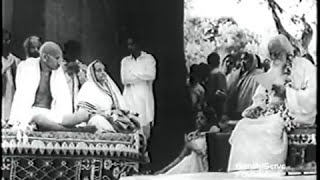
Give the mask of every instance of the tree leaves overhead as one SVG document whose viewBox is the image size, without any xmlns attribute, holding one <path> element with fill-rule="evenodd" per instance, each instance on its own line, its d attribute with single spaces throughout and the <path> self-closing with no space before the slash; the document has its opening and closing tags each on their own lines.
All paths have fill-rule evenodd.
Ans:
<svg viewBox="0 0 320 180">
<path fill-rule="evenodd" d="M 206 62 L 206 58 L 211 52 L 216 51 L 222 51 L 226 53 L 237 52 L 244 50 L 247 44 L 252 43 L 258 43 L 256 35 L 252 33 L 247 30 L 239 28 L 237 22 L 233 18 L 229 17 L 221 17 L 217 19 L 195 17 L 186 19 L 184 23 L 184 39 L 186 60 L 186 64 L 188 68 L 193 64 L 197 64 L 201 62 Z"/>
<path fill-rule="evenodd" d="M 286 36 L 292 44 L 292 45 L 298 49 L 299 49 L 300 53 L 303 54 L 308 53 L 308 47 L 311 41 L 313 35 L 313 31 L 310 25 L 306 20 L 305 17 L 305 13 L 304 13 L 300 16 L 296 14 L 291 15 L 290 21 L 294 23 L 292 24 L 298 25 L 296 26 L 302 25 L 301 34 L 301 38 L 298 39 L 292 36 L 284 27 L 279 16 L 279 14 L 285 13 L 285 10 L 275 1 L 277 0 L 264 0 L 265 3 L 267 3 L 268 7 L 271 11 L 272 15 L 274 21 L 279 34 L 282 34 Z M 314 6 L 316 3 L 316 1 L 312 1 L 310 6 Z M 299 7 L 299 3 L 302 3 L 303 0 L 299 0 L 297 5 L 295 6 Z M 238 3 L 242 2 L 242 0 L 237 0 Z"/>
</svg>

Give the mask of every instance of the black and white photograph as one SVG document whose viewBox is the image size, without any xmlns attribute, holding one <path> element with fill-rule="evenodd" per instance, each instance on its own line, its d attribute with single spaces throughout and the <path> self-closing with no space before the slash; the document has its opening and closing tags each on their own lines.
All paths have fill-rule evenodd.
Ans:
<svg viewBox="0 0 320 180">
<path fill-rule="evenodd" d="M 1 180 L 215 180 L 317 180 L 316 142 L 317 126 L 317 0 L 2 0 L 2 64 L 1 145 L 2 153 Z"/>
</svg>

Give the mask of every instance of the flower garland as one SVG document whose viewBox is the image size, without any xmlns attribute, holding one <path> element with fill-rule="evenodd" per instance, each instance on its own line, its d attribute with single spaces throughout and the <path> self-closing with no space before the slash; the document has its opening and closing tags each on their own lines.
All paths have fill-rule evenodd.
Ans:
<svg viewBox="0 0 320 180">
<path fill-rule="evenodd" d="M 300 124 L 296 122 L 294 117 L 290 115 L 290 111 L 287 109 L 289 108 L 285 109 L 285 111 L 281 113 L 281 117 L 282 117 L 285 123 L 285 128 L 287 132 L 289 132 L 295 129 L 300 126 Z"/>
<path fill-rule="evenodd" d="M 291 75 L 292 69 L 292 59 L 295 58 L 291 55 L 288 55 L 286 62 L 284 66 L 284 67 L 283 71 L 284 75 L 289 76 Z M 283 85 L 287 86 L 292 87 L 292 83 L 291 79 L 287 78 L 286 77 L 285 84 Z"/>
<path fill-rule="evenodd" d="M 296 128 L 300 126 L 299 123 L 296 122 L 294 117 L 290 114 L 290 112 L 288 108 L 286 108 L 284 112 L 281 115 L 282 118 L 284 119 L 286 131 L 289 132 Z M 289 54 L 287 57 L 287 59 L 284 68 L 284 74 L 288 76 L 290 76 L 292 71 L 292 67 L 293 65 L 292 60 L 294 57 L 294 56 Z M 292 80 L 290 78 L 286 78 L 285 84 L 284 85 L 288 87 L 293 88 L 292 84 Z"/>
<path fill-rule="evenodd" d="M 294 117 L 291 115 L 289 109 L 284 105 L 286 104 L 276 104 L 273 106 L 267 107 L 267 108 L 262 111 L 261 110 L 261 115 L 264 116 L 268 116 L 274 114 L 280 113 L 280 117 L 283 118 L 285 124 L 285 128 L 286 132 L 289 132 L 296 128 L 300 126 L 299 123 L 296 122 Z M 284 69 L 284 74 L 289 76 L 291 73 L 292 65 L 292 61 L 290 56 L 286 62 Z M 265 90 L 265 98 L 264 100 L 266 105 L 270 105 L 271 93 L 267 90 Z M 285 86 L 292 87 L 292 83 L 290 79 L 287 79 L 286 83 L 285 81 Z"/>
</svg>

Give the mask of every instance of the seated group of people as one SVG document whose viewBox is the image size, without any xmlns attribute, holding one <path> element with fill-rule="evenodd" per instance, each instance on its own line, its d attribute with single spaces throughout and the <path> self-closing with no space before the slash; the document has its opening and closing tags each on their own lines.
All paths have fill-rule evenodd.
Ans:
<svg viewBox="0 0 320 180">
<path fill-rule="evenodd" d="M 157 174 L 195 173 L 208 171 L 207 149 L 205 137 L 205 133 L 214 133 L 226 130 L 231 133 L 229 141 L 231 147 L 227 171 L 232 172 L 257 170 L 283 172 L 287 155 L 288 145 L 287 132 L 300 125 L 314 125 L 317 112 L 316 107 L 317 103 L 316 96 L 317 89 L 316 80 L 316 67 L 310 57 L 294 55 L 294 48 L 286 37 L 282 35 L 278 35 L 269 41 L 268 48 L 270 59 L 269 65 L 258 63 L 259 57 L 253 54 L 245 53 L 238 55 L 227 55 L 219 67 L 219 54 L 211 53 L 208 57 L 208 64 L 193 65 L 190 70 L 190 93 L 193 104 L 197 126 L 196 130 L 185 136 L 185 146 L 178 158 L 161 170 Z M 228 126 L 227 122 L 231 120 L 236 120 L 235 128 Z M 240 60 L 234 58 L 238 56 Z"/>
<path fill-rule="evenodd" d="M 185 147 L 178 158 L 158 173 L 187 173 L 208 171 L 205 136 L 206 132 L 218 132 L 228 129 L 227 120 L 238 120 L 229 140 L 231 147 L 228 171 L 248 170 L 259 167 L 249 165 L 256 164 L 284 164 L 287 153 L 287 130 L 298 124 L 314 125 L 316 112 L 316 94 L 317 90 L 316 79 L 316 68 L 309 56 L 303 56 L 295 55 L 293 47 L 285 36 L 278 35 L 269 41 L 268 48 L 270 59 L 270 64 L 261 63 L 258 55 L 248 53 L 232 54 L 226 56 L 220 65 L 220 56 L 216 53 L 212 53 L 207 57 L 208 64 L 193 65 L 190 69 L 190 79 L 189 84 L 196 126 L 196 130 L 185 136 Z M 105 65 L 100 60 L 95 60 L 87 67 L 79 61 L 79 45 L 73 41 L 66 43 L 63 52 L 59 45 L 54 42 L 41 42 L 40 38 L 33 36 L 25 40 L 26 59 L 22 61 L 10 53 L 10 35 L 9 31 L 3 31 L 2 74 L 2 124 L 8 123 L 11 128 L 24 131 L 37 129 L 47 131 L 102 132 L 111 132 L 130 133 L 140 130 L 148 138 L 153 124 L 154 104 L 152 89 L 152 84 L 155 77 L 155 61 L 152 56 L 140 50 L 138 45 L 134 43 L 133 39 L 129 39 L 128 47 L 132 55 L 124 58 L 121 64 L 121 80 L 125 87 L 123 94 L 106 71 Z"/>
<path fill-rule="evenodd" d="M 3 86 L 2 95 L 2 124 L 13 130 L 24 131 L 32 130 L 49 131 L 92 132 L 110 132 L 127 133 L 140 132 L 145 133 L 144 129 L 150 124 L 142 122 L 147 113 L 139 111 L 142 104 L 146 104 L 145 102 L 132 102 L 127 100 L 136 97 L 129 88 L 136 88 L 133 81 L 139 83 L 139 88 L 143 90 L 144 81 L 139 79 L 141 74 L 128 78 L 129 74 L 125 74 L 128 67 L 122 67 L 122 80 L 125 86 L 125 91 L 123 96 L 116 84 L 108 74 L 105 66 L 100 60 L 95 60 L 87 66 L 79 61 L 81 48 L 79 42 L 71 40 L 64 44 L 63 51 L 57 43 L 50 41 L 42 43 L 41 39 L 36 36 L 32 36 L 26 39 L 24 45 L 26 55 L 26 59 L 22 61 L 18 58 L 11 54 L 9 46 L 11 35 L 8 31 L 3 30 L 2 79 Z M 136 58 L 145 58 L 137 62 L 142 64 L 150 60 L 154 61 L 153 57 L 139 50 L 131 39 L 130 43 Z M 155 78 L 154 76 L 146 78 L 147 89 Z M 130 63 L 127 56 L 122 63 Z M 153 122 L 153 111 L 150 118 L 149 122 Z M 135 68 L 139 68 L 137 63 Z M 137 99 L 141 101 L 145 99 Z"/>
</svg>

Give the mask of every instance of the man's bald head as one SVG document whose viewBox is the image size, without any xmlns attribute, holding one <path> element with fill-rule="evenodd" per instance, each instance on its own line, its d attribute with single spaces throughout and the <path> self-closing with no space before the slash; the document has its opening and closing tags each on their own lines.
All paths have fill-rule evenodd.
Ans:
<svg viewBox="0 0 320 180">
<path fill-rule="evenodd" d="M 59 68 L 62 58 L 62 51 L 59 45 L 53 42 L 49 41 L 47 42 L 45 42 L 41 47 L 39 51 L 40 53 L 41 60 L 44 61 L 47 67 L 52 70 L 55 70 Z"/>
<path fill-rule="evenodd" d="M 50 41 L 48 41 L 44 43 L 41 47 L 39 51 L 40 53 L 40 55 L 45 54 L 52 55 L 50 56 L 57 57 L 62 57 L 62 51 L 59 45 L 54 42 Z"/>
</svg>

